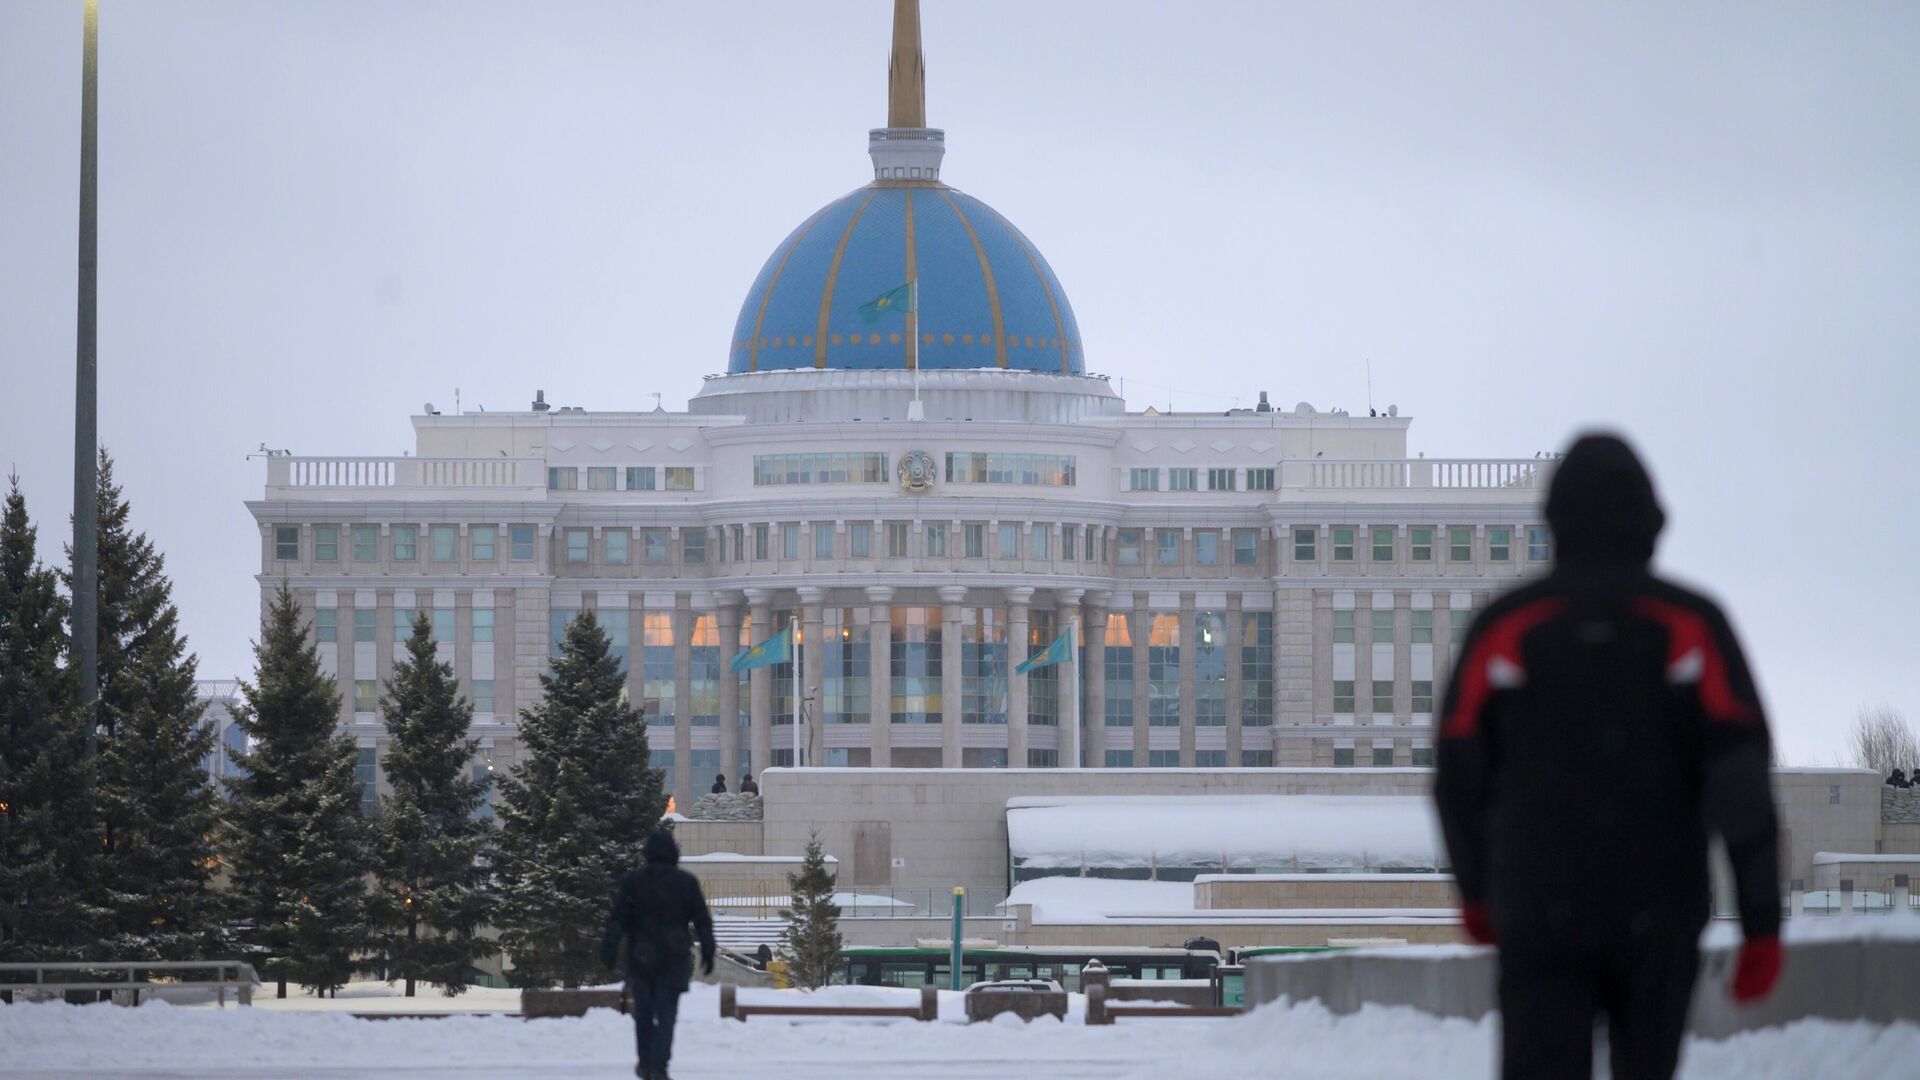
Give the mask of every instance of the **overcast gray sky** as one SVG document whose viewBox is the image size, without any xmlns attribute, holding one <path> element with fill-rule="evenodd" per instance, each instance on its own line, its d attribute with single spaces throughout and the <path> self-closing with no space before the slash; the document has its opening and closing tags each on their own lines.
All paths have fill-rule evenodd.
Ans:
<svg viewBox="0 0 1920 1080">
<path fill-rule="evenodd" d="M 1858 705 L 1886 702 L 1920 716 L 1914 354 L 1920 328 L 1920 5 L 1143 3 L 925 0 L 929 121 L 949 131 L 945 179 L 998 207 L 1046 252 L 1076 306 L 1091 369 L 1123 378 L 1131 404 L 1221 409 L 1268 389 L 1276 402 L 1365 408 L 1368 358 L 1377 402 L 1413 416 L 1412 446 L 1430 455 L 1530 456 L 1595 423 L 1623 428 L 1650 458 L 1671 513 L 1661 566 L 1725 599 L 1747 641 L 1790 762 L 1830 764 Z M 241 501 L 260 492 L 265 468 L 243 456 L 262 441 L 302 453 L 394 454 L 412 447 L 407 417 L 425 401 L 523 409 L 534 391 L 595 410 L 679 406 L 724 359 L 738 304 L 766 254 L 810 211 L 870 178 L 864 132 L 884 121 L 886 0 L 702 4 L 101 1 L 100 426 L 143 527 L 164 549 L 203 677 L 246 674 L 256 617 L 257 539 Z M 53 554 L 69 514 L 79 93 L 80 1 L 0 3 L 0 460 L 16 464 Z"/>
</svg>

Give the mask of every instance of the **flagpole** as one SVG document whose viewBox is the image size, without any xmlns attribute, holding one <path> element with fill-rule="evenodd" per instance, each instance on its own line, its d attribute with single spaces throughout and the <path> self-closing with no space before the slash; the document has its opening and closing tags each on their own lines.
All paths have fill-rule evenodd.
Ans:
<svg viewBox="0 0 1920 1080">
<path fill-rule="evenodd" d="M 913 316 L 913 328 L 909 336 L 909 366 L 912 373 L 913 387 L 913 400 L 909 410 L 909 419 L 924 419 L 924 407 L 921 403 L 920 390 L 920 335 L 918 319 L 920 312 L 917 276 L 909 282 L 910 297 L 909 301 L 910 311 Z"/>
<path fill-rule="evenodd" d="M 803 642 L 800 636 L 797 616 L 790 616 L 790 629 L 793 646 L 794 667 L 793 680 L 793 765 L 797 768 L 801 763 L 801 736 L 800 731 L 801 709 L 801 700 L 804 684 Z"/>
</svg>

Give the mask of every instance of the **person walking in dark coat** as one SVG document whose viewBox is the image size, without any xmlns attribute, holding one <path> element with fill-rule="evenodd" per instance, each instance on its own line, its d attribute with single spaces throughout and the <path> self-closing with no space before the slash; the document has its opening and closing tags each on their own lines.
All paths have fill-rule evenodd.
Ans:
<svg viewBox="0 0 1920 1080">
<path fill-rule="evenodd" d="M 671 831 L 655 830 L 644 842 L 644 867 L 626 873 L 619 885 L 601 946 L 601 960 L 605 966 L 622 968 L 632 1005 L 638 1060 L 636 1075 L 648 1080 L 669 1080 L 667 1069 L 680 995 L 689 988 L 692 971 L 692 947 L 697 937 L 703 974 L 712 974 L 716 949 L 712 919 L 697 879 L 678 867 L 679 848 Z"/>
<path fill-rule="evenodd" d="M 1464 932 L 1475 942 L 1498 945 L 1503 1077 L 1590 1077 L 1596 1019 L 1605 1018 L 1616 1080 L 1670 1077 L 1676 1068 L 1698 965 L 1698 938 L 1710 914 L 1707 842 L 1717 832 L 1730 857 L 1744 939 L 1731 986 L 1734 1001 L 1748 1003 L 1769 994 L 1782 966 L 1776 816 L 1769 785 L 1769 731 L 1757 692 L 1729 622 L 1713 602 L 1652 575 L 1648 567 L 1664 518 L 1645 469 L 1623 440 L 1603 435 L 1579 438 L 1559 464 L 1544 509 L 1555 540 L 1553 572 L 1492 602 L 1468 631 L 1440 720 L 1434 794 L 1462 905 Z"/>
<path fill-rule="evenodd" d="M 727 793 L 727 789 L 724 774 L 717 774 L 714 782 L 710 790 L 710 794 L 722 794 Z"/>
</svg>

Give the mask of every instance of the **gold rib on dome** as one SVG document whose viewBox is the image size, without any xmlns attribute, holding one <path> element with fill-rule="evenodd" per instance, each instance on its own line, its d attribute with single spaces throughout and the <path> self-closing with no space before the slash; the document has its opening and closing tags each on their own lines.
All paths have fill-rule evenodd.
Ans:
<svg viewBox="0 0 1920 1080">
<path fill-rule="evenodd" d="M 917 129 L 926 127 L 924 60 L 921 47 L 919 0 L 895 0 L 889 68 L 888 99 L 888 127 Z"/>
<path fill-rule="evenodd" d="M 1071 346 L 1057 300 L 1042 266 L 1037 252 L 1024 235 L 996 210 L 988 205 L 987 210 L 998 220 L 1002 227 L 1024 252 L 1046 297 L 1056 325 L 1057 339 L 1061 354 L 1062 374 L 1072 374 L 1070 355 Z"/>
<path fill-rule="evenodd" d="M 980 267 L 992 317 L 996 367 L 1008 368 L 1007 349 L 1003 314 L 997 285 L 990 261 L 972 224 L 947 189 L 942 189 L 939 194 L 948 204 L 962 225 L 972 245 Z"/>
<path fill-rule="evenodd" d="M 772 294 L 779 281 L 788 260 L 813 227 L 826 213 L 830 206 L 819 210 L 803 224 L 783 253 L 761 297 L 749 345 L 749 372 L 757 371 L 757 360 L 767 308 Z"/>
<path fill-rule="evenodd" d="M 864 211 L 878 193 L 869 189 L 865 197 L 847 223 L 837 244 L 827 272 L 819 308 L 814 361 L 815 368 L 824 369 L 827 365 L 830 312 L 838 275 L 850 238 Z"/>
<path fill-rule="evenodd" d="M 917 368 L 919 351 L 915 339 L 918 333 L 919 298 L 917 284 L 917 261 L 914 208 L 911 190 L 902 192 L 904 202 L 905 276 L 912 290 L 913 304 L 904 315 L 904 330 L 907 336 L 907 348 L 903 355 L 905 365 L 910 370 Z"/>
</svg>

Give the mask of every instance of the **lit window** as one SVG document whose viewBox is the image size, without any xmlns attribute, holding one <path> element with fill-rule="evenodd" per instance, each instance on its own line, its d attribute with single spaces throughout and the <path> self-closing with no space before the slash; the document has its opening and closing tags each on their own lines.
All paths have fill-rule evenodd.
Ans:
<svg viewBox="0 0 1920 1080">
<path fill-rule="evenodd" d="M 565 534 L 566 546 L 566 561 L 570 564 L 585 564 L 589 562 L 589 552 L 590 532 L 586 529 L 568 529 Z"/>
<path fill-rule="evenodd" d="M 473 630 L 472 634 L 474 643 L 491 643 L 494 639 L 494 623 L 495 611 L 490 608 L 477 608 L 472 611 Z"/>
<path fill-rule="evenodd" d="M 1169 490 L 1174 491 L 1196 491 L 1198 486 L 1198 468 L 1186 467 L 1184 468 L 1172 468 L 1168 470 Z"/>
<path fill-rule="evenodd" d="M 1208 491 L 1235 491 L 1237 471 L 1232 468 L 1209 468 L 1207 473 L 1208 479 Z"/>
<path fill-rule="evenodd" d="M 355 608 L 354 613 L 354 641 L 370 643 L 377 641 L 377 610 L 370 608 Z"/>
<path fill-rule="evenodd" d="M 1076 460 L 1073 456 L 1015 453 L 973 452 L 949 452 L 946 456 L 946 479 L 950 482 L 1018 485 L 1023 486 L 1074 486 L 1076 481 Z"/>
<path fill-rule="evenodd" d="M 1130 490 L 1139 491 L 1159 491 L 1159 470 L 1155 468 L 1141 468 L 1137 467 L 1130 470 Z"/>
<path fill-rule="evenodd" d="M 1316 532 L 1312 527 L 1294 528 L 1293 534 L 1294 540 L 1294 557 L 1297 562 L 1311 562 L 1316 560 Z"/>
<path fill-rule="evenodd" d="M 947 528 L 945 523 L 927 523 L 924 528 L 925 532 L 924 538 L 925 556 L 933 558 L 944 558 L 947 554 Z"/>
<path fill-rule="evenodd" d="M 354 685 L 354 691 L 355 713 L 370 714 L 375 711 L 377 703 L 377 684 L 375 680 L 355 680 Z"/>
<path fill-rule="evenodd" d="M 1201 530 L 1194 533 L 1194 561 L 1196 565 L 1209 566 L 1218 565 L 1220 534 L 1214 530 Z"/>
<path fill-rule="evenodd" d="M 625 529 L 611 529 L 606 532 L 604 540 L 606 561 L 608 565 L 627 565 L 630 557 L 630 532 Z"/>
<path fill-rule="evenodd" d="M 492 562 L 496 557 L 497 528 L 493 525 L 477 525 L 470 528 L 471 556 L 474 561 Z"/>
<path fill-rule="evenodd" d="M 515 525 L 510 527 L 511 561 L 531 561 L 535 559 L 535 527 L 530 525 Z"/>
<path fill-rule="evenodd" d="M 417 555 L 418 527 L 411 525 L 394 525 L 392 529 L 392 558 L 397 561 L 414 561 Z"/>
<path fill-rule="evenodd" d="M 374 525 L 356 525 L 352 527 L 353 559 L 360 562 L 371 562 L 377 559 L 378 530 Z"/>
<path fill-rule="evenodd" d="M 1232 534 L 1233 544 L 1233 561 L 1235 565 L 1248 566 L 1257 564 L 1258 531 L 1253 529 L 1235 529 Z"/>
<path fill-rule="evenodd" d="M 1433 557 L 1433 529 L 1429 527 L 1414 527 L 1409 530 L 1410 544 L 1409 559 L 1414 562 L 1431 562 Z"/>
<path fill-rule="evenodd" d="M 1370 534 L 1373 560 L 1377 562 L 1391 562 L 1394 558 L 1394 533 L 1390 527 L 1377 526 L 1370 528 Z"/>
<path fill-rule="evenodd" d="M 1394 684 L 1391 679 L 1384 680 L 1376 679 L 1372 681 L 1372 711 L 1377 714 L 1393 714 L 1393 692 Z"/>
<path fill-rule="evenodd" d="M 1550 557 L 1550 532 L 1546 526 L 1530 526 L 1527 530 L 1528 560 L 1536 562 L 1547 561 Z"/>
<path fill-rule="evenodd" d="M 337 526 L 317 526 L 315 530 L 314 557 L 317 562 L 338 562 L 338 543 L 339 531 Z"/>
<path fill-rule="evenodd" d="M 1511 551 L 1511 527 L 1493 527 L 1488 529 L 1488 560 L 1495 562 L 1509 562 Z"/>
<path fill-rule="evenodd" d="M 577 490 L 579 477 L 577 468 L 571 467 L 548 467 L 548 490 Z"/>
<path fill-rule="evenodd" d="M 275 529 L 275 558 L 284 561 L 297 560 L 299 556 L 299 526 L 280 526 Z"/>
<path fill-rule="evenodd" d="M 864 559 L 871 557 L 872 535 L 872 524 L 868 522 L 855 522 L 850 524 L 849 543 L 849 553 L 852 558 Z"/>
<path fill-rule="evenodd" d="M 1373 609 L 1371 613 L 1372 640 L 1376 643 L 1390 642 L 1394 640 L 1395 634 L 1395 617 L 1392 609 Z"/>
<path fill-rule="evenodd" d="M 1141 531 L 1137 529 L 1123 529 L 1117 530 L 1117 560 L 1120 565 L 1133 566 L 1140 565 L 1142 560 L 1141 541 Z"/>
<path fill-rule="evenodd" d="M 984 526 L 980 524 L 966 524 L 963 528 L 964 545 L 963 552 L 965 558 L 982 558 L 984 554 Z"/>
<path fill-rule="evenodd" d="M 1352 714 L 1355 710 L 1355 682 L 1351 680 L 1334 680 L 1332 686 L 1332 704 L 1333 712 L 1337 714 Z"/>
<path fill-rule="evenodd" d="M 682 491 L 689 492 L 695 490 L 694 468 L 668 466 L 663 468 L 664 476 L 664 489 L 670 491 Z"/>
<path fill-rule="evenodd" d="M 909 522 L 887 522 L 886 526 L 887 540 L 887 556 L 893 558 L 903 558 L 908 556 L 909 532 Z"/>
<path fill-rule="evenodd" d="M 317 642 L 338 642 L 338 629 L 337 610 L 330 608 L 320 608 L 315 610 L 315 634 Z"/>
<path fill-rule="evenodd" d="M 1449 529 L 1450 562 L 1470 562 L 1472 558 L 1472 529 L 1467 527 L 1454 527 Z"/>
<path fill-rule="evenodd" d="M 653 527 L 642 530 L 643 546 L 643 558 L 647 565 L 666 565 L 670 558 L 669 544 L 670 538 L 669 530 L 663 527 Z"/>
<path fill-rule="evenodd" d="M 494 683 L 492 679 L 477 679 L 472 681 L 472 703 L 473 711 L 478 714 L 491 714 L 495 711 L 494 694 Z"/>
<path fill-rule="evenodd" d="M 1418 714 L 1431 714 L 1433 710 L 1433 680 L 1412 680 L 1411 685 L 1411 712 Z"/>
<path fill-rule="evenodd" d="M 707 530 L 703 527 L 682 528 L 682 563 L 689 565 L 699 565 L 705 563 L 707 543 Z"/>
<path fill-rule="evenodd" d="M 887 455 L 882 452 L 826 452 L 816 453 L 757 455 L 754 459 L 754 481 L 755 486 L 865 483 L 884 483 L 889 479 Z"/>
<path fill-rule="evenodd" d="M 798 524 L 792 523 L 784 523 L 781 527 L 782 558 L 789 560 L 799 559 L 800 555 L 800 529 Z"/>
<path fill-rule="evenodd" d="M 1349 562 L 1354 560 L 1354 542 L 1355 530 L 1350 527 L 1332 529 L 1332 536 L 1333 560 L 1337 562 Z"/>
<path fill-rule="evenodd" d="M 1002 523 L 999 527 L 999 556 L 1004 559 L 1015 559 L 1019 557 L 1019 528 L 1017 524 L 1011 523 Z"/>
<path fill-rule="evenodd" d="M 813 528 L 813 556 L 818 559 L 829 559 L 833 557 L 834 551 L 834 525 L 830 523 L 814 523 Z"/>
<path fill-rule="evenodd" d="M 1353 643 L 1355 639 L 1354 634 L 1354 612 L 1348 608 L 1333 611 L 1333 643 Z"/>
<path fill-rule="evenodd" d="M 626 490 L 643 491 L 651 491 L 656 489 L 656 469 L 652 466 L 631 466 L 626 468 Z"/>
<path fill-rule="evenodd" d="M 1433 640 L 1433 612 L 1429 609 L 1413 609 L 1411 613 L 1411 642 L 1415 644 L 1431 644 Z"/>
<path fill-rule="evenodd" d="M 1181 536 L 1177 531 L 1169 529 L 1156 530 L 1156 562 L 1160 565 L 1178 565 L 1180 561 Z"/>
<path fill-rule="evenodd" d="M 1247 483 L 1246 487 L 1248 491 L 1272 491 L 1276 489 L 1276 470 L 1270 466 L 1266 468 L 1248 468 L 1247 473 Z"/>
<path fill-rule="evenodd" d="M 616 489 L 617 469 L 611 466 L 588 467 L 588 490 L 608 491 Z"/>
</svg>

